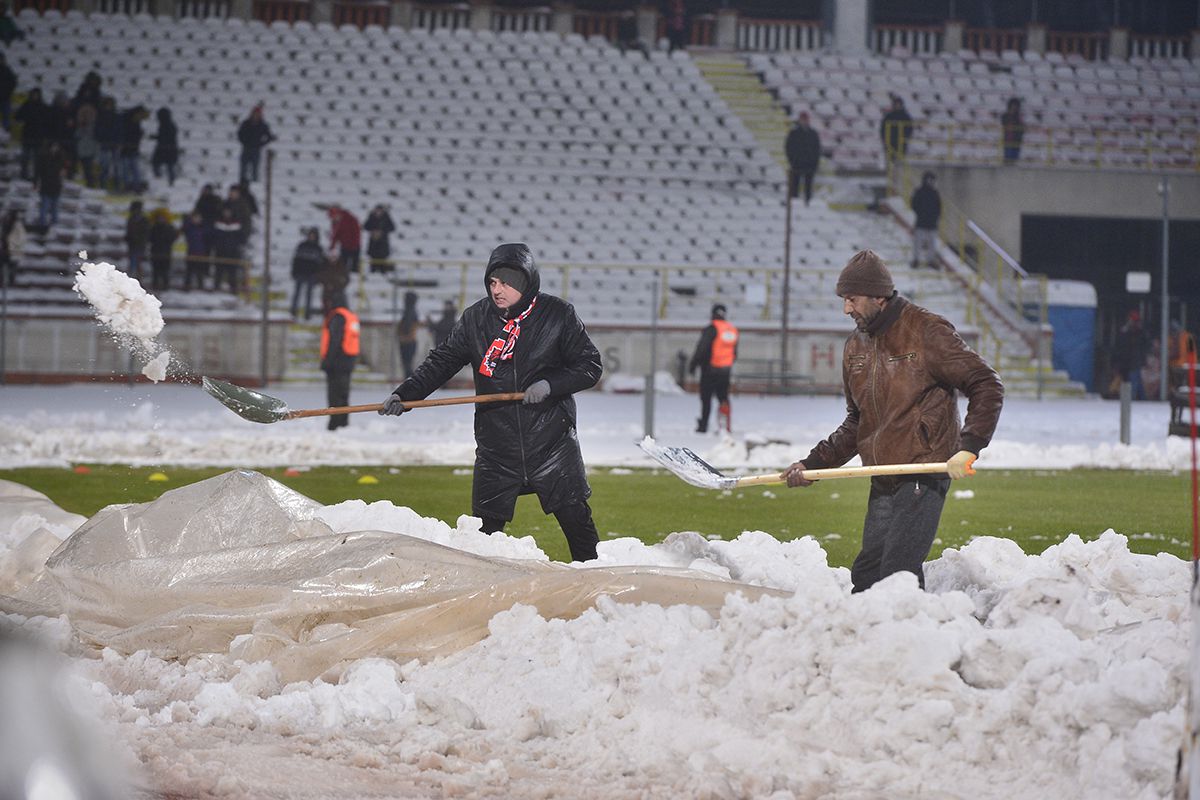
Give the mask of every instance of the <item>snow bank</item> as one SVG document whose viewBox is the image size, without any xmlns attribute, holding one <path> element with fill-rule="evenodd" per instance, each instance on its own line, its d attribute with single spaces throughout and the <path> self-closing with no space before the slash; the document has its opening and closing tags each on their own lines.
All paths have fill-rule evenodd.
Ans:
<svg viewBox="0 0 1200 800">
<path fill-rule="evenodd" d="M 515 597 L 488 621 L 486 638 L 443 658 L 403 661 L 369 655 L 346 664 L 336 679 L 289 681 L 279 664 L 223 651 L 181 661 L 106 649 L 99 658 L 74 661 L 74 678 L 126 749 L 145 766 L 144 781 L 165 795 L 242 797 L 645 797 L 902 798 L 955 797 L 1158 798 L 1170 796 L 1175 755 L 1184 728 L 1189 567 L 1176 557 L 1130 554 L 1124 538 L 1110 531 L 1091 543 L 1074 537 L 1033 557 L 1009 541 L 984 537 L 927 565 L 928 593 L 908 574 L 895 575 L 862 595 L 849 595 L 846 570 L 829 568 L 819 544 L 810 538 L 785 543 L 754 531 L 727 543 L 679 532 L 655 547 L 624 539 L 602 542 L 600 570 L 562 568 L 556 572 L 578 579 L 620 565 L 703 568 L 709 575 L 781 590 L 754 598 L 735 593 L 710 612 L 694 605 L 600 601 L 571 619 L 550 618 Z M 321 506 L 296 501 L 286 518 L 334 530 L 337 541 L 403 534 L 465 544 L 489 539 L 461 522 L 453 532 L 389 504 Z M 511 548 L 514 568 L 544 571 L 530 544 L 501 537 L 485 547 Z M 374 574 L 326 573 L 326 586 L 306 584 L 313 595 L 333 587 L 372 586 Z M 66 648 L 60 620 L 7 616 Z M 326 617 L 313 638 L 340 633 L 337 617 Z M 472 560 L 464 550 L 445 550 L 446 559 Z M 205 528 L 192 514 L 192 532 L 203 543 Z M 0 542 L 17 538 L 0 526 Z"/>
</svg>

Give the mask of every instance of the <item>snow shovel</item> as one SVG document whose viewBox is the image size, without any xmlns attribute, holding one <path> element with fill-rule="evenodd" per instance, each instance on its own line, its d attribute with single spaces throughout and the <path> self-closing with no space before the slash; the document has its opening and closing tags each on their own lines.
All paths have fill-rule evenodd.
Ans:
<svg viewBox="0 0 1200 800">
<path fill-rule="evenodd" d="M 373 411 L 380 411 L 383 407 L 383 403 L 304 410 L 290 410 L 284 401 L 259 392 L 205 376 L 201 378 L 204 390 L 228 408 L 243 418 L 253 422 L 269 423 L 300 418 Z M 439 406 L 523 400 L 524 393 L 516 392 L 403 402 L 407 409 Z"/>
<path fill-rule="evenodd" d="M 686 447 L 668 447 L 657 444 L 652 438 L 647 436 L 638 444 L 641 449 L 688 484 L 706 489 L 730 489 L 754 485 L 786 483 L 785 473 L 738 477 L 724 475 Z M 808 480 L 872 476 L 943 473 L 949 468 L 946 462 L 936 462 L 835 468 L 829 469 L 805 470 L 802 474 Z"/>
</svg>

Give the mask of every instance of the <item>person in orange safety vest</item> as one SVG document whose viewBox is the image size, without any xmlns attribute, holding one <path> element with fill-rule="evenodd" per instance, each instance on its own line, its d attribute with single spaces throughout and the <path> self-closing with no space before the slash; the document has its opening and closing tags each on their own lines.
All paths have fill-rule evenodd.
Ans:
<svg viewBox="0 0 1200 800">
<path fill-rule="evenodd" d="M 333 407 L 349 406 L 351 375 L 360 353 L 360 323 L 358 317 L 348 309 L 344 292 L 331 293 L 322 330 L 320 347 L 321 369 L 326 373 L 328 406 Z M 328 428 L 332 431 L 349 424 L 348 414 L 338 414 L 329 416 Z"/>
<path fill-rule="evenodd" d="M 727 306 L 719 303 L 712 306 L 711 323 L 703 331 L 689 365 L 689 373 L 693 374 L 700 368 L 700 384 L 701 414 L 697 421 L 696 432 L 706 432 L 713 395 L 718 398 L 718 428 L 723 426 L 727 432 L 731 429 L 731 412 L 729 398 L 729 390 L 732 367 L 737 355 L 738 329 L 725 319 Z"/>
</svg>

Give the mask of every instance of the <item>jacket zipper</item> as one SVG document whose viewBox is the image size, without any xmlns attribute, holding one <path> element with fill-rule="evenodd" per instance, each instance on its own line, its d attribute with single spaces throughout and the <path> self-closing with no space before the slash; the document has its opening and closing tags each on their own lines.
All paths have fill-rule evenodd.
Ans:
<svg viewBox="0 0 1200 800">
<path fill-rule="evenodd" d="M 869 384 L 873 409 L 876 416 L 877 425 L 880 418 L 876 380 L 876 374 L 879 364 L 880 356 L 878 342 L 875 337 L 871 337 L 874 352 L 869 379 Z M 878 437 L 875 436 L 872 445 L 873 450 L 872 459 L 873 463 L 878 464 L 879 462 L 877 455 L 877 445 Z"/>
</svg>

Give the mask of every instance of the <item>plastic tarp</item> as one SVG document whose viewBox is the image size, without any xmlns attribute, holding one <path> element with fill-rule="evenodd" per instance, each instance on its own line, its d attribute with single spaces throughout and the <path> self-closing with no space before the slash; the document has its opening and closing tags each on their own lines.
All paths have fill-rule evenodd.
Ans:
<svg viewBox="0 0 1200 800">
<path fill-rule="evenodd" d="M 715 614 L 731 591 L 753 599 L 774 591 L 683 569 L 634 567 L 575 567 L 543 561 L 483 557 L 399 533 L 366 530 L 338 534 L 316 516 L 321 505 L 256 472 L 234 471 L 165 493 L 153 503 L 108 506 L 81 526 L 51 554 L 37 575 L 20 583 L 0 581 L 0 610 L 20 614 L 66 615 L 81 642 L 129 653 L 145 649 L 159 657 L 184 659 L 204 653 L 225 652 L 248 661 L 271 660 L 286 680 L 309 680 L 335 670 L 343 662 L 370 656 L 426 659 L 456 651 L 485 638 L 491 617 L 519 603 L 534 606 L 543 617 L 574 618 L 605 594 L 621 602 L 697 605 Z"/>
</svg>

